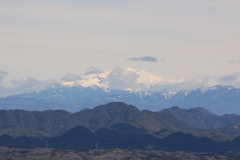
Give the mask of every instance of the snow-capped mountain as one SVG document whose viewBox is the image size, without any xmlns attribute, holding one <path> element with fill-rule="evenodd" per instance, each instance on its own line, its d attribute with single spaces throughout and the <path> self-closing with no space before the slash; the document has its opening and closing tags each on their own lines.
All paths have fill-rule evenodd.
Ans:
<svg viewBox="0 0 240 160">
<path fill-rule="evenodd" d="M 123 90 L 133 92 L 143 91 L 146 92 L 160 92 L 168 90 L 169 91 L 179 90 L 183 88 L 187 89 L 191 88 L 195 86 L 199 86 L 199 80 L 195 81 L 184 78 L 176 78 L 168 76 L 160 76 L 151 74 L 146 71 L 142 70 L 138 70 L 131 68 L 123 68 L 117 67 L 112 70 L 104 72 L 96 69 L 90 70 L 92 71 L 87 71 L 85 75 L 81 76 L 74 75 L 68 74 L 62 78 L 59 84 L 63 86 L 70 87 L 77 86 L 96 88 L 100 88 L 107 92 L 111 90 Z"/>
<path fill-rule="evenodd" d="M 69 74 L 63 77 L 59 83 L 50 84 L 46 89 L 39 92 L 28 93 L 24 94 L 13 95 L 14 100 L 10 97 L 0 100 L 0 109 L 14 109 L 14 107 L 23 109 L 26 108 L 32 110 L 39 110 L 40 104 L 43 104 L 42 99 L 47 106 L 40 105 L 45 109 L 64 109 L 73 112 L 77 112 L 84 108 L 91 108 L 114 101 L 119 101 L 134 105 L 140 109 L 148 109 L 153 111 L 157 111 L 174 106 L 179 106 L 183 108 L 204 107 L 214 113 L 218 114 L 235 113 L 240 114 L 240 90 L 230 86 L 221 85 L 217 85 L 209 87 L 205 86 L 190 90 L 178 90 L 169 92 L 158 86 L 163 86 L 168 81 L 175 83 L 174 79 L 164 78 L 159 76 L 155 76 L 143 70 L 137 70 L 130 68 L 120 68 L 118 67 L 110 71 L 104 72 L 94 69 L 88 71 L 85 75 L 80 76 Z M 57 105 L 60 103 L 65 105 Z M 11 104 L 11 108 L 9 108 L 9 104 Z M 38 109 L 33 107 L 38 106 Z"/>
<path fill-rule="evenodd" d="M 68 105 L 61 105 L 65 107 L 63 108 L 54 105 L 53 108 L 44 108 L 47 109 L 62 109 L 67 110 L 72 112 L 76 112 L 81 110 L 85 108 L 93 108 L 99 105 L 105 104 L 111 102 L 115 102 L 119 101 L 134 105 L 135 106 L 142 110 L 147 109 L 153 111 L 157 111 L 174 106 L 180 106 L 181 108 L 185 108 L 204 107 L 212 112 L 220 115 L 230 113 L 240 114 L 240 90 L 233 87 L 220 85 L 216 86 L 208 87 L 203 87 L 192 90 L 183 90 L 172 92 L 154 92 L 138 91 L 132 92 L 124 90 L 113 90 L 106 91 L 96 85 L 94 88 L 90 87 L 84 87 L 80 85 L 71 86 L 53 85 L 44 91 L 25 94 L 16 95 L 12 97 L 33 99 L 44 100 L 48 102 L 56 102 Z M 21 105 L 21 107 L 25 105 L 21 104 L 17 100 L 15 106 Z M 0 105 L 2 109 L 7 109 L 7 107 L 4 107 L 0 101 Z M 32 108 L 32 110 L 37 110 L 40 108 Z M 2 103 L 6 103 L 4 99 L 2 99 Z M 12 100 L 8 98 L 8 103 Z M 15 102 L 11 102 L 12 107 Z M 26 108 L 31 108 L 31 106 L 27 106 Z M 33 106 L 38 106 L 36 105 L 30 104 Z M 26 103 L 26 105 L 30 103 Z"/>
<path fill-rule="evenodd" d="M 116 67 L 116 68 L 110 71 L 99 73 L 90 72 L 90 73 L 80 77 L 69 74 L 64 77 L 61 82 L 62 85 L 70 87 L 75 86 L 89 87 L 94 88 L 98 87 L 104 90 L 104 91 L 108 91 L 114 89 L 132 91 L 145 91 L 149 89 L 151 87 L 158 84 L 159 82 L 163 80 L 163 78 L 158 76 L 155 76 L 143 70 L 137 70 L 130 68 L 122 68 Z M 73 79 L 70 82 L 69 79 Z"/>
<path fill-rule="evenodd" d="M 189 93 L 198 92 L 200 91 L 202 93 L 217 92 L 216 91 L 218 92 L 219 90 L 223 90 L 225 91 L 235 89 L 234 87 L 226 85 L 217 85 L 209 87 L 207 86 L 202 86 L 198 88 L 190 90 L 183 90 L 175 91 L 165 92 L 161 94 L 167 99 L 171 99 L 174 96 L 178 94 L 179 95 L 188 96 Z"/>
<path fill-rule="evenodd" d="M 147 109 L 153 111 L 159 111 L 165 108 L 169 108 L 173 106 L 179 106 L 186 109 L 190 108 L 199 107 L 203 107 L 209 110 L 214 113 L 221 115 L 222 114 L 230 114 L 234 113 L 236 114 L 240 114 L 240 90 L 233 87 L 228 86 L 216 85 L 218 86 L 206 87 L 203 91 L 199 88 L 192 90 L 182 90 L 174 92 L 146 92 L 122 93 L 120 92 L 116 94 L 110 94 L 106 96 L 92 98 L 78 101 L 74 103 L 75 107 L 90 106 L 90 108 L 97 105 L 106 103 L 114 101 L 120 101 L 137 106 L 140 109 Z"/>
</svg>

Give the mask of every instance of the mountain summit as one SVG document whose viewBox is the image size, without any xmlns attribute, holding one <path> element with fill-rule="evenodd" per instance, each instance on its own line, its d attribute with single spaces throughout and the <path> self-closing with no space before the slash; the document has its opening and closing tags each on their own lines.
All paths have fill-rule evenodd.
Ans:
<svg viewBox="0 0 240 160">
<path fill-rule="evenodd" d="M 116 67 L 116 68 L 110 71 L 102 72 L 89 72 L 83 76 L 77 78 L 72 75 L 67 75 L 62 78 L 61 84 L 64 86 L 75 86 L 90 87 L 94 88 L 98 87 L 103 89 L 106 91 L 113 89 L 118 89 L 130 91 L 143 91 L 147 90 L 155 85 L 157 85 L 164 78 L 157 76 L 153 75 L 143 70 L 136 70 L 132 68 L 124 68 Z M 66 77 L 70 77 L 71 78 L 66 78 Z M 69 80 L 72 79 L 72 81 Z"/>
<path fill-rule="evenodd" d="M 217 85 L 209 87 L 206 86 L 190 90 L 177 90 L 169 92 L 163 89 L 168 88 L 168 84 L 187 84 L 189 83 L 175 80 L 168 77 L 164 77 L 156 76 L 142 70 L 137 70 L 130 68 L 120 68 L 118 67 L 110 71 L 103 72 L 95 68 L 90 69 L 84 76 L 78 76 L 70 74 L 64 76 L 60 82 L 48 85 L 46 89 L 39 92 L 35 92 L 10 96 L 9 97 L 0 99 L 0 103 L 1 109 L 28 109 L 32 110 L 53 109 L 64 109 L 72 112 L 76 112 L 86 108 L 92 108 L 99 105 L 111 102 L 124 102 L 128 104 L 131 104 L 137 107 L 141 110 L 146 109 L 153 111 L 157 111 L 174 106 L 179 106 L 185 109 L 196 107 L 203 107 L 216 114 L 240 114 L 240 106 L 239 108 L 240 100 L 240 90 L 230 86 L 222 85 Z"/>
</svg>

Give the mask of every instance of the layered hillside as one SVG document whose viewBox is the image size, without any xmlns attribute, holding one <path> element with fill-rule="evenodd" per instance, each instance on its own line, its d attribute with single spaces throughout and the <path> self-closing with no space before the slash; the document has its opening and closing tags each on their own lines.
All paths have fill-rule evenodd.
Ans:
<svg viewBox="0 0 240 160">
<path fill-rule="evenodd" d="M 8 134 L 14 137 L 22 136 L 41 137 L 59 136 L 72 128 L 79 125 L 86 127 L 92 131 L 96 131 L 102 128 L 107 127 L 118 128 L 116 129 L 132 130 L 135 132 L 147 132 L 155 135 L 159 137 L 166 137 L 166 136 L 179 131 L 193 134 L 197 136 L 206 136 L 214 139 L 221 140 L 231 139 L 239 135 L 238 129 L 239 131 L 238 123 L 240 123 L 240 116 L 234 115 L 228 115 L 218 116 L 202 108 L 195 108 L 187 110 L 177 107 L 173 107 L 169 109 L 166 109 L 160 112 L 153 112 L 146 110 L 141 111 L 134 106 L 121 102 L 113 102 L 105 105 L 98 106 L 93 109 L 88 109 L 75 113 L 71 113 L 63 110 L 45 111 L 40 112 L 36 111 L 12 110 L 8 111 L 4 110 L 0 110 L 0 135 Z"/>
</svg>

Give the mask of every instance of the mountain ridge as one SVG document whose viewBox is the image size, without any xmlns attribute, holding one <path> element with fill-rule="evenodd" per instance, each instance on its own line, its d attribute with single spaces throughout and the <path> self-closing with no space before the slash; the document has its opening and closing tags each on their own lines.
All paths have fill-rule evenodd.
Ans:
<svg viewBox="0 0 240 160">
<path fill-rule="evenodd" d="M 143 70 L 137 70 L 130 68 L 120 68 L 118 67 L 110 71 L 102 72 L 95 69 L 91 70 L 82 76 L 78 76 L 70 74 L 63 77 L 62 80 L 57 83 L 50 84 L 47 89 L 37 92 L 13 95 L 6 98 L 0 98 L 0 109 L 17 109 L 38 110 L 42 110 L 41 107 L 45 110 L 58 109 L 67 110 L 71 112 L 77 112 L 85 108 L 93 108 L 99 105 L 115 101 L 119 102 L 119 101 L 134 105 L 141 110 L 147 109 L 153 111 L 159 111 L 165 108 L 169 108 L 173 106 L 179 106 L 186 109 L 190 108 L 201 107 L 205 108 L 216 114 L 222 115 L 235 113 L 240 115 L 240 89 L 225 85 L 205 86 L 190 90 L 180 90 L 167 92 L 164 88 L 159 87 L 159 83 L 165 83 L 165 78 L 153 75 Z"/>
<path fill-rule="evenodd" d="M 237 97 L 240 97 L 240 90 L 233 87 L 219 85 L 205 88 L 205 90 L 203 93 L 200 89 L 190 90 L 184 90 L 176 92 L 168 92 L 170 93 L 162 92 L 146 92 L 144 91 L 132 92 L 121 90 L 111 90 L 106 92 L 102 89 L 98 87 L 94 89 L 90 87 L 85 88 L 81 86 L 73 87 L 63 87 L 58 85 L 37 93 L 36 92 L 32 93 L 16 95 L 5 98 L 0 98 L 0 108 L 5 109 L 18 109 L 18 101 L 12 105 L 9 105 L 5 100 L 10 99 L 14 102 L 14 98 L 28 98 L 25 108 L 31 108 L 31 110 L 39 110 L 40 108 L 41 101 L 47 101 L 46 106 L 42 105 L 46 109 L 60 109 L 67 110 L 71 112 L 77 112 L 85 108 L 93 108 L 98 105 L 104 104 L 115 101 L 120 101 L 137 106 L 141 110 L 148 109 L 152 111 L 159 111 L 165 108 L 169 108 L 173 106 L 179 106 L 186 109 L 191 108 L 198 107 L 202 107 L 207 109 L 216 114 L 222 115 L 225 114 L 240 114 L 240 99 Z M 35 103 L 32 107 L 28 106 L 28 100 Z M 24 104 L 22 104 L 22 109 L 24 109 Z M 10 107 L 16 105 L 16 108 Z"/>
<path fill-rule="evenodd" d="M 92 131 L 96 131 L 102 128 L 107 127 L 118 129 L 123 129 L 135 132 L 145 132 L 153 134 L 159 137 L 164 137 L 178 131 L 186 133 L 190 133 L 197 136 L 206 136 L 215 139 L 222 139 L 226 140 L 235 137 L 239 134 L 240 126 L 240 116 L 236 115 L 228 115 L 220 116 L 213 114 L 205 109 L 199 108 L 188 109 L 188 110 L 175 107 L 158 112 L 154 112 L 147 110 L 140 111 L 139 109 L 134 106 L 121 102 L 113 102 L 105 105 L 98 106 L 93 109 L 89 109 L 75 113 L 71 113 L 63 110 L 45 111 L 40 112 L 36 111 L 12 110 L 7 111 L 5 110 L 0 110 L 0 134 L 9 134 L 14 137 L 21 136 L 44 137 L 58 136 L 78 125 L 86 127 Z M 172 112 L 173 110 L 177 110 L 177 112 Z M 190 113 L 187 116 L 186 113 Z"/>
</svg>

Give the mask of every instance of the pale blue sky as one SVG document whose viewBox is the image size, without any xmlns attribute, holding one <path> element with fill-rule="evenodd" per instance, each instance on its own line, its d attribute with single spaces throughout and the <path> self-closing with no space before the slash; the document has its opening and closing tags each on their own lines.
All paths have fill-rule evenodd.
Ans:
<svg viewBox="0 0 240 160">
<path fill-rule="evenodd" d="M 93 0 L 67 0 L 69 1 L 37 0 L 33 1 L 27 0 L 0 0 L 0 70 L 9 72 L 5 79 L 23 78 L 32 77 L 42 80 L 57 78 L 59 79 L 68 73 L 82 75 L 89 67 L 94 66 L 104 71 L 112 69 L 116 67 L 131 67 L 137 69 L 142 69 L 154 74 L 162 76 L 190 77 L 199 76 L 224 76 L 239 73 L 240 63 L 240 0 L 120 0 L 105 0 L 101 1 Z M 143 61 L 130 61 L 131 57 L 140 59 L 146 56 L 154 57 L 159 61 L 154 63 Z"/>
</svg>

